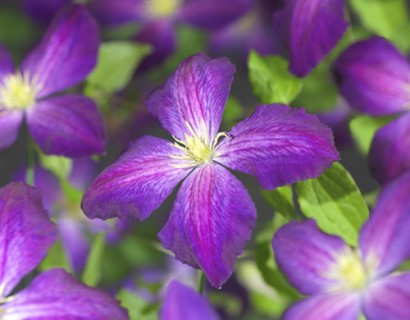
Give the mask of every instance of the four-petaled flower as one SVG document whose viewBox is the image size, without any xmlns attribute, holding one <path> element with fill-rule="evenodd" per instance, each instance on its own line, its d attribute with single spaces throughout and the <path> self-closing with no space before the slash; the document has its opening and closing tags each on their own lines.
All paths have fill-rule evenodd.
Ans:
<svg viewBox="0 0 410 320">
<path fill-rule="evenodd" d="M 175 253 L 177 259 L 194 267 L 203 269 L 212 284 L 218 288 L 225 282 L 232 272 L 235 259 L 242 251 L 251 234 L 256 218 L 256 209 L 246 189 L 228 169 L 236 170 L 256 176 L 262 187 L 269 189 L 317 176 L 334 161 L 338 159 L 331 130 L 319 122 L 315 116 L 306 114 L 303 109 L 290 108 L 282 105 L 268 105 L 258 107 L 254 114 L 239 123 L 228 133 L 218 132 L 224 108 L 233 78 L 234 66 L 225 58 L 211 60 L 205 54 L 197 54 L 182 62 L 173 75 L 147 98 L 146 103 L 151 112 L 158 118 L 163 127 L 173 135 L 175 143 L 147 135 L 131 144 L 127 151 L 113 164 L 100 174 L 85 193 L 82 205 L 85 212 L 90 218 L 134 217 L 140 220 L 147 218 L 170 194 L 179 183 L 183 181 L 167 224 L 158 235 L 163 246 Z"/>
</svg>

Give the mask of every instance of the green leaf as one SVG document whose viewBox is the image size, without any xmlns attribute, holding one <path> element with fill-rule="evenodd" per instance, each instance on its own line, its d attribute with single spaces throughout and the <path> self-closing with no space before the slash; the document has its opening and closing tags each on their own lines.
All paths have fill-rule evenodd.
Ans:
<svg viewBox="0 0 410 320">
<path fill-rule="evenodd" d="M 350 121 L 349 126 L 352 136 L 360 152 L 366 155 L 368 154 L 370 149 L 371 143 L 375 134 L 377 130 L 385 125 L 395 118 L 391 116 L 387 117 L 378 117 L 376 118 L 368 116 L 358 116 Z"/>
<path fill-rule="evenodd" d="M 252 51 L 249 56 L 248 64 L 249 72 L 249 78 L 255 95 L 264 103 L 281 103 L 288 104 L 298 95 L 302 88 L 302 80 L 288 72 L 288 62 L 280 56 L 267 56 L 263 57 Z"/>
<path fill-rule="evenodd" d="M 349 172 L 339 163 L 335 163 L 332 167 L 328 169 L 319 177 L 315 179 L 311 179 L 296 183 L 295 188 L 302 211 L 307 217 L 315 219 L 318 225 L 324 232 L 336 235 L 341 237 L 349 244 L 353 246 L 357 245 L 359 231 L 366 220 L 368 219 L 369 211 L 365 201 Z"/>
<path fill-rule="evenodd" d="M 58 268 L 62 268 L 66 270 L 67 272 L 71 272 L 71 268 L 66 255 L 64 248 L 62 244 L 61 239 L 58 239 L 58 240 L 49 250 L 46 257 L 41 263 L 39 266 L 39 270 L 41 271 L 45 271 L 51 269 Z"/>
<path fill-rule="evenodd" d="M 88 89 L 85 91 L 93 90 L 92 88 L 108 93 L 113 93 L 122 89 L 129 83 L 138 65 L 151 51 L 151 47 L 145 44 L 140 44 L 129 41 L 113 41 L 103 43 L 100 47 L 97 65 L 88 78 L 87 82 Z"/>
<path fill-rule="evenodd" d="M 236 122 L 244 116 L 244 109 L 240 102 L 235 98 L 230 96 L 226 104 L 222 120 L 225 126 L 228 128 L 232 127 Z"/>
<path fill-rule="evenodd" d="M 105 242 L 105 234 L 101 233 L 96 236 L 93 242 L 84 271 L 82 277 L 82 281 L 86 284 L 90 286 L 96 286 L 99 282 L 101 277 L 101 273 L 102 261 L 104 256 Z"/>
<path fill-rule="evenodd" d="M 293 197 L 293 192 L 291 186 L 282 186 L 284 187 L 277 188 L 273 190 L 265 191 L 267 190 L 260 190 L 265 200 L 275 211 L 275 212 L 279 213 L 283 215 L 287 218 L 296 218 L 297 216 L 296 210 L 294 206 Z"/>
<path fill-rule="evenodd" d="M 48 155 L 43 154 L 42 152 L 38 152 L 39 156 L 39 160 L 42 167 L 47 170 L 53 173 L 60 181 L 62 180 L 66 180 L 70 173 L 72 168 L 72 161 L 71 159 L 60 156 Z"/>
<path fill-rule="evenodd" d="M 152 310 L 151 305 L 143 299 L 136 294 L 125 289 L 121 289 L 118 293 L 116 297 L 120 302 L 122 306 L 128 310 L 130 320 L 140 320 L 138 319 L 154 320 L 158 319 L 156 309 Z"/>
</svg>

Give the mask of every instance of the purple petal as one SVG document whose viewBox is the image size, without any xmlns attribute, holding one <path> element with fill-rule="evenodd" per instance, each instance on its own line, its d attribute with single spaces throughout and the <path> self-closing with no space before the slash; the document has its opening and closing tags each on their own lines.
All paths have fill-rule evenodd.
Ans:
<svg viewBox="0 0 410 320">
<path fill-rule="evenodd" d="M 375 207 L 369 220 L 363 227 L 359 239 L 359 245 L 362 252 L 363 260 L 367 260 L 376 264 L 378 274 L 384 274 L 389 272 L 395 268 L 405 260 L 410 257 L 410 204 L 409 200 L 410 188 L 410 172 L 407 173 L 395 180 L 384 188 L 381 192 Z"/>
<path fill-rule="evenodd" d="M 50 21 L 59 10 L 65 6 L 70 4 L 72 2 L 69 0 L 23 0 L 23 6 L 26 13 L 35 20 L 40 23 L 47 25 Z"/>
<path fill-rule="evenodd" d="M 15 295 L 11 300 L 2 306 L 3 316 L 4 320 L 18 319 L 41 320 L 45 319 L 50 320 L 76 319 L 81 320 L 95 319 L 102 320 L 128 320 L 127 312 L 120 307 L 119 303 L 106 293 L 98 289 L 89 287 L 77 281 L 70 275 L 61 269 L 52 269 L 37 276 L 28 288 Z"/>
<path fill-rule="evenodd" d="M 7 74 L 12 74 L 15 72 L 12 58 L 7 48 L 2 45 L 0 45 L 0 80 L 4 78 L 4 76 L 9 75 Z"/>
<path fill-rule="evenodd" d="M 22 72 L 28 72 L 33 77 L 38 77 L 37 81 L 42 87 L 37 97 L 40 98 L 68 88 L 83 81 L 96 64 L 99 44 L 99 31 L 96 23 L 93 18 L 82 5 L 74 5 L 63 11 L 54 20 L 41 42 L 27 57 L 22 65 Z"/>
<path fill-rule="evenodd" d="M 144 5 L 146 5 L 144 0 L 100 0 L 96 1 L 92 1 L 88 6 L 98 21 L 104 25 L 121 25 L 138 20 L 145 16 L 144 13 Z"/>
<path fill-rule="evenodd" d="M 352 107 L 371 115 L 387 115 L 407 109 L 410 105 L 410 66 L 405 56 L 400 53 L 396 48 L 385 39 L 378 37 L 372 37 L 372 38 L 355 43 L 343 52 L 339 57 L 335 64 L 334 68 L 339 85 L 342 93 Z"/>
<path fill-rule="evenodd" d="M 406 113 L 377 131 L 373 139 L 369 155 L 369 161 L 371 169 L 373 175 L 380 183 L 385 184 L 402 174 L 410 168 L 410 155 L 408 151 L 410 148 L 410 139 L 407 138 L 410 136 L 410 113 Z"/>
<path fill-rule="evenodd" d="M 0 297 L 5 297 L 19 282 L 22 278 L 34 269 L 37 265 L 45 256 L 47 251 L 56 240 L 57 234 L 55 226 L 50 222 L 46 213 L 42 205 L 41 195 L 39 191 L 20 182 L 13 182 L 0 189 Z"/>
<path fill-rule="evenodd" d="M 146 104 L 151 112 L 158 117 L 162 126 L 174 136 L 181 140 L 185 140 L 185 135 L 192 136 L 189 126 L 202 138 L 208 138 L 211 142 L 216 135 L 220 125 L 225 104 L 227 100 L 235 68 L 226 58 L 212 59 L 201 53 L 190 57 L 182 62 L 178 68 L 164 84 L 153 92 L 146 100 Z"/>
<path fill-rule="evenodd" d="M 97 172 L 97 162 L 89 158 L 81 158 L 79 159 L 74 159 L 72 162 L 72 168 L 68 179 L 71 185 L 78 189 L 83 190 L 90 184 L 95 177 Z"/>
<path fill-rule="evenodd" d="M 175 187 L 192 169 L 178 168 L 179 160 L 172 158 L 173 155 L 178 155 L 183 152 L 176 148 L 169 141 L 149 136 L 145 136 L 130 145 L 127 151 L 114 163 L 102 172 L 93 182 L 85 193 L 82 205 L 84 211 L 88 217 L 106 219 L 117 216 L 122 218 L 129 217 L 134 217 L 139 220 L 147 218 L 153 211 L 157 209 L 170 194 Z"/>
<path fill-rule="evenodd" d="M 186 319 L 193 320 L 215 320 L 219 319 L 218 315 L 212 308 L 208 301 L 194 290 L 174 280 L 168 286 L 162 307 L 160 311 L 160 320 L 182 320 Z"/>
<path fill-rule="evenodd" d="M 354 294 L 316 295 L 297 303 L 287 310 L 283 318 L 285 320 L 355 320 L 359 319 L 360 311 L 360 300 L 358 296 Z"/>
<path fill-rule="evenodd" d="M 279 266 L 287 276 L 291 284 L 297 288 L 303 294 L 317 294 L 336 282 L 325 277 L 324 275 L 336 261 L 337 253 L 346 250 L 347 246 L 340 238 L 330 235 L 324 233 L 319 230 L 314 220 L 309 220 L 302 222 L 292 222 L 280 228 L 274 236 L 272 243 L 275 257 Z"/>
<path fill-rule="evenodd" d="M 344 0 L 287 0 L 284 9 L 277 12 L 274 16 L 274 32 L 279 35 L 290 57 L 290 71 L 296 75 L 302 77 L 308 74 L 335 46 L 342 37 L 349 24 L 345 21 L 344 4 Z"/>
<path fill-rule="evenodd" d="M 410 273 L 403 273 L 405 274 L 389 276 L 375 283 L 370 289 L 364 300 L 364 312 L 367 318 L 373 320 L 383 320 L 387 319 L 402 320 L 406 320 L 410 319 Z"/>
<path fill-rule="evenodd" d="M 250 8 L 250 4 L 248 1 L 238 0 L 226 0 L 222 1 L 216 0 L 198 0 L 189 2 L 182 7 L 177 17 L 182 21 L 187 23 L 195 27 L 203 28 L 209 30 L 213 30 L 222 28 L 228 25 L 246 13 Z"/>
<path fill-rule="evenodd" d="M 192 172 L 183 183 L 179 191 L 171 213 L 168 222 L 158 235 L 164 247 L 174 252 L 177 259 L 194 267 L 202 269 L 213 286 L 220 287 L 231 275 L 236 258 L 242 251 L 246 243 L 250 238 L 256 217 L 256 209 L 245 187 L 227 170 L 221 166 L 214 164 L 208 164 L 201 167 Z"/>
<path fill-rule="evenodd" d="M 321 123 L 316 116 L 307 114 L 303 109 L 296 109 L 281 105 L 259 106 L 252 115 L 233 127 L 228 137 L 217 148 L 217 157 L 216 161 L 232 169 L 256 176 L 263 188 L 270 189 L 283 185 L 290 184 L 305 179 L 317 177 L 339 157 L 338 153 L 333 144 L 333 136 L 331 130 Z"/>
<path fill-rule="evenodd" d="M 0 106 L 0 150 L 8 147 L 16 141 L 23 118 L 24 113 L 21 111 L 11 111 L 3 109 L 2 110 Z"/>
<path fill-rule="evenodd" d="M 27 121 L 30 132 L 35 141 L 45 153 L 50 154 L 61 155 L 69 157 L 83 157 L 104 152 L 107 141 L 103 119 L 94 101 L 84 96 L 71 94 L 68 95 L 52 97 L 37 103 L 36 105 L 27 112 Z"/>
</svg>

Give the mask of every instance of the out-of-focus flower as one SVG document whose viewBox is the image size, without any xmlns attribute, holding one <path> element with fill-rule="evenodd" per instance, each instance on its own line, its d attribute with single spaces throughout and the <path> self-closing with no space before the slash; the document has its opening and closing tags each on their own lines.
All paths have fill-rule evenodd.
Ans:
<svg viewBox="0 0 410 320">
<path fill-rule="evenodd" d="M 96 64 L 99 41 L 99 32 L 96 23 L 82 5 L 74 5 L 61 13 L 53 22 L 40 43 L 24 60 L 19 70 L 14 69 L 11 57 L 4 47 L 0 47 L 0 149 L 10 146 L 15 140 L 24 117 L 31 135 L 34 140 L 45 153 L 74 157 L 81 157 L 103 152 L 105 148 L 106 138 L 103 120 L 94 102 L 85 96 L 74 94 L 54 95 L 83 81 Z"/>
<path fill-rule="evenodd" d="M 373 116 L 391 115 L 407 111 L 410 105 L 410 65 L 406 57 L 399 52 L 393 45 L 383 38 L 377 37 L 372 38 L 355 43 L 344 51 L 335 63 L 334 69 L 341 92 L 352 107 Z M 410 113 L 404 113 L 400 117 L 378 130 L 373 140 L 369 156 L 370 164 L 374 176 L 380 183 L 387 183 L 410 168 L 410 155 L 408 151 L 410 147 Z"/>
<path fill-rule="evenodd" d="M 37 276 L 27 288 L 12 296 L 8 296 L 26 274 L 31 272 L 45 256 L 47 251 L 57 238 L 57 231 L 55 227 L 49 220 L 45 211 L 42 206 L 41 196 L 39 191 L 20 182 L 14 182 L 0 190 L 0 315 L 2 320 L 25 319 L 44 319 L 57 320 L 62 319 L 117 320 L 128 319 L 126 311 L 108 294 L 95 288 L 88 287 L 74 279 L 71 275 L 60 269 L 51 269 Z"/>
<path fill-rule="evenodd" d="M 65 6 L 69 5 L 73 0 L 22 0 L 22 4 L 25 11 L 31 17 L 37 22 L 41 24 L 46 25 L 50 22 L 57 12 Z"/>
<path fill-rule="evenodd" d="M 348 25 L 345 19 L 344 4 L 344 0 L 285 0 L 283 9 L 279 10 L 274 15 L 274 32 L 281 40 L 284 49 L 288 55 L 290 60 L 289 69 L 292 73 L 300 77 L 307 75 L 335 46 L 342 37 Z"/>
<path fill-rule="evenodd" d="M 255 113 L 238 124 L 228 133 L 218 131 L 232 81 L 235 68 L 226 58 L 212 60 L 203 54 L 197 54 L 183 61 L 171 77 L 147 98 L 146 103 L 149 109 L 159 120 L 162 126 L 174 136 L 174 142 L 148 136 L 135 141 L 119 159 L 99 175 L 90 186 L 84 196 L 82 205 L 85 213 L 91 218 L 134 217 L 139 220 L 147 218 L 170 194 L 175 187 L 182 181 L 170 218 L 158 236 L 164 247 L 175 253 L 177 259 L 194 267 L 203 269 L 207 277 L 214 286 L 219 287 L 226 281 L 232 272 L 235 259 L 242 251 L 251 234 L 256 218 L 256 209 L 245 187 L 227 169 L 231 169 L 254 175 L 265 189 L 269 189 L 320 175 L 332 162 L 338 159 L 338 153 L 334 147 L 332 132 L 314 116 L 306 114 L 303 110 L 280 105 L 267 105 L 258 107 Z"/>
<path fill-rule="evenodd" d="M 400 264 L 410 257 L 410 202 L 408 196 L 410 192 L 410 174 L 407 173 L 387 186 L 381 193 L 369 221 L 364 225 L 360 233 L 358 248 L 352 248 L 345 244 L 341 238 L 325 234 L 318 229 L 314 221 L 293 222 L 279 229 L 273 239 L 273 247 L 278 264 L 288 277 L 290 282 L 303 294 L 311 296 L 289 308 L 283 319 L 301 320 L 321 319 L 325 320 L 342 319 L 358 319 L 361 312 L 370 320 L 381 319 L 410 319 L 410 272 L 395 271 Z"/>
</svg>

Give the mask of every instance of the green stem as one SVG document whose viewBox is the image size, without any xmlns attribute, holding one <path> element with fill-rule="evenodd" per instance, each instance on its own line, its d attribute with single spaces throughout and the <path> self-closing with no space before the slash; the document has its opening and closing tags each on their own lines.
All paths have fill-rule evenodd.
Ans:
<svg viewBox="0 0 410 320">
<path fill-rule="evenodd" d="M 197 289 L 200 294 L 202 294 L 204 293 L 205 283 L 205 275 L 203 271 L 199 270 L 198 275 L 198 289 Z"/>
<path fill-rule="evenodd" d="M 34 144 L 31 138 L 32 137 L 28 137 L 27 142 L 27 167 L 25 179 L 27 184 L 34 186 L 34 172 L 35 160 L 36 152 Z"/>
</svg>

